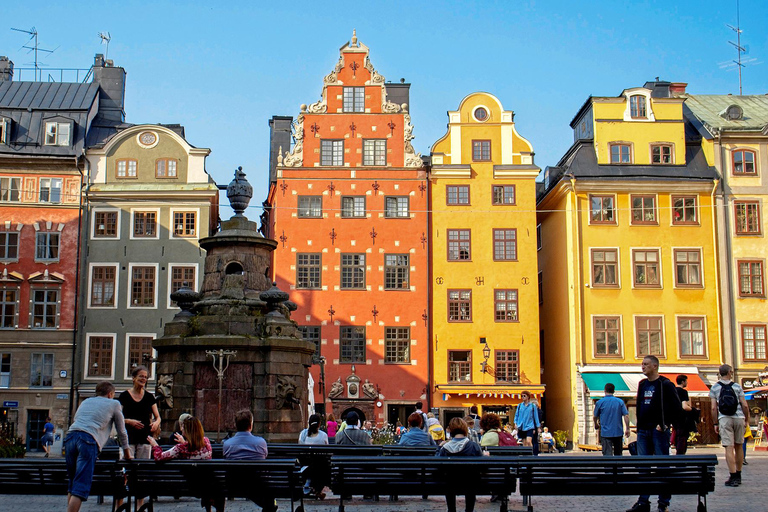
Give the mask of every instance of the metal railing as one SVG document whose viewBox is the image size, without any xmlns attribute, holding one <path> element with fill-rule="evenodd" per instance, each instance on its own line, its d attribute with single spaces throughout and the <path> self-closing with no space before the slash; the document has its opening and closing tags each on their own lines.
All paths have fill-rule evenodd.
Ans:
<svg viewBox="0 0 768 512">
<path fill-rule="evenodd" d="M 77 82 L 86 83 L 90 78 L 93 71 L 93 67 L 89 68 L 14 68 L 14 81 L 55 82 Z"/>
</svg>

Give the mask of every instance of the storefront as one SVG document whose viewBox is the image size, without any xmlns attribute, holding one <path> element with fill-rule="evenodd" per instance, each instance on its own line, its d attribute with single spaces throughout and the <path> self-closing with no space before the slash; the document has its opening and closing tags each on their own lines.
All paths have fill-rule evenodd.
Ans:
<svg viewBox="0 0 768 512">
<path fill-rule="evenodd" d="M 545 385 L 508 385 L 482 386 L 438 385 L 435 390 L 440 394 L 439 420 L 444 426 L 454 417 L 463 417 L 468 415 L 472 406 L 477 406 L 480 417 L 485 413 L 494 413 L 500 416 L 502 424 L 512 423 L 516 407 L 522 400 L 521 395 L 522 391 L 529 391 L 543 408 L 543 404 Z"/>
</svg>

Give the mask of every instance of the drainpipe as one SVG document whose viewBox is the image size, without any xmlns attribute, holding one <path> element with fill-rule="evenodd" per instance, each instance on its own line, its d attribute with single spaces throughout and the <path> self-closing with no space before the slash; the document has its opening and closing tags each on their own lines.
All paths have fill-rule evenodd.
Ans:
<svg viewBox="0 0 768 512">
<path fill-rule="evenodd" d="M 77 243 L 76 268 L 75 287 L 74 321 L 72 351 L 72 357 L 70 373 L 70 382 L 69 405 L 67 425 L 71 425 L 73 416 L 74 405 L 77 403 L 74 398 L 75 388 L 74 382 L 79 328 L 79 317 L 78 313 L 79 307 L 79 298 L 80 288 L 79 284 L 81 261 L 81 244 L 83 212 L 83 195 L 84 171 L 79 162 L 79 157 L 75 157 L 75 165 L 79 172 L 81 181 L 80 186 L 79 206 Z M 84 149 L 81 155 L 84 158 Z"/>
<path fill-rule="evenodd" d="M 718 331 L 720 354 L 719 360 L 722 361 L 724 354 L 724 348 L 722 326 L 723 314 L 722 301 L 722 297 L 720 293 L 720 280 L 721 270 L 719 264 L 718 235 L 718 231 L 716 219 L 717 214 L 715 206 L 716 192 L 720 182 L 719 178 L 713 181 L 713 187 L 711 193 L 711 218 L 713 225 L 713 229 L 712 233 L 715 265 L 715 270 L 717 278 L 715 280 L 715 286 L 717 314 L 721 321 Z"/>
<path fill-rule="evenodd" d="M 734 340 L 738 339 L 735 332 L 735 310 L 733 276 L 733 253 L 730 220 L 730 204 L 729 195 L 726 189 L 728 185 L 727 174 L 727 169 L 724 154 L 724 150 L 722 142 L 722 131 L 718 131 L 717 137 L 718 143 L 720 169 L 723 187 L 722 186 L 724 236 L 725 250 L 727 268 L 725 272 L 728 288 L 728 294 L 726 298 L 728 301 L 728 318 L 730 326 L 729 335 L 729 345 L 727 348 L 723 345 L 724 355 L 724 361 L 729 364 L 735 367 L 736 355 L 734 352 Z"/>
<path fill-rule="evenodd" d="M 426 387 L 426 397 L 427 408 L 429 409 L 431 405 L 432 391 L 432 380 L 434 360 L 433 353 L 433 325 L 432 312 L 429 307 L 432 303 L 433 293 L 432 287 L 433 279 L 433 275 L 431 235 L 432 220 L 431 203 L 431 189 L 429 177 L 429 172 L 425 167 L 425 181 L 427 196 L 427 206 L 426 210 L 427 222 L 427 252 L 428 281 L 427 290 L 428 297 L 427 304 L 427 326 L 428 330 L 427 339 L 431 341 L 428 344 L 428 367 Z M 430 172 L 431 170 L 431 161 L 430 163 Z"/>
</svg>

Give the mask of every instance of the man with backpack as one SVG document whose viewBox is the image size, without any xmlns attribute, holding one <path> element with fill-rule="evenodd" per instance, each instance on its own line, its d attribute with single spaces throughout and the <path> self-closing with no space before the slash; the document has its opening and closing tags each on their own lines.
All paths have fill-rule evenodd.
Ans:
<svg viewBox="0 0 768 512">
<path fill-rule="evenodd" d="M 712 417 L 717 419 L 714 426 L 715 432 L 720 434 L 722 444 L 725 449 L 725 454 L 730 476 L 724 485 L 735 488 L 741 484 L 741 472 L 743 461 L 743 452 L 741 448 L 745 433 L 745 429 L 749 427 L 749 409 L 746 402 L 744 391 L 740 385 L 732 381 L 733 375 L 733 368 L 727 364 L 722 364 L 719 369 L 720 380 L 713 385 L 710 391 Z"/>
</svg>

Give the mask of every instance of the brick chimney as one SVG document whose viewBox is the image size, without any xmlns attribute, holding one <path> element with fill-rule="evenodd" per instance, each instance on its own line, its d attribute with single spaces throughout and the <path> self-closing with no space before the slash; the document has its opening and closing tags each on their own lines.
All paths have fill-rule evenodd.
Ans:
<svg viewBox="0 0 768 512">
<path fill-rule="evenodd" d="M 13 62 L 9 60 L 7 56 L 0 56 L 0 82 L 13 81 L 13 76 L 14 66 Z"/>
<path fill-rule="evenodd" d="M 681 82 L 675 82 L 670 84 L 670 94 L 673 96 L 685 94 L 686 92 L 687 83 Z"/>
<path fill-rule="evenodd" d="M 111 60 L 105 60 L 103 54 L 96 54 L 94 61 L 93 72 L 93 82 L 98 83 L 100 87 L 99 94 L 99 113 L 102 118 L 119 122 L 124 122 L 125 118 L 124 103 L 126 77 L 126 73 L 123 68 L 114 66 Z"/>
</svg>

